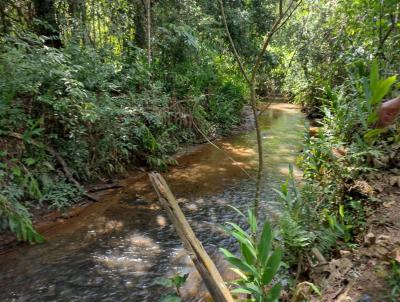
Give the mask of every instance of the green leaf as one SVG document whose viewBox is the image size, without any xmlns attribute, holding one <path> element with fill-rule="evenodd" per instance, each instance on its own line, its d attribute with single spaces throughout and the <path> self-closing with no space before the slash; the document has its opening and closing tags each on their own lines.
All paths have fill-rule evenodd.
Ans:
<svg viewBox="0 0 400 302">
<path fill-rule="evenodd" d="M 250 226 L 250 228 L 253 234 L 256 234 L 257 230 L 257 222 L 256 217 L 253 209 L 248 209 L 248 222 Z"/>
<path fill-rule="evenodd" d="M 36 163 L 36 160 L 32 158 L 27 158 L 24 160 L 27 165 L 30 166 L 31 166 Z"/>
<path fill-rule="evenodd" d="M 237 274 L 240 278 L 246 281 L 247 281 L 248 277 L 240 270 L 236 268 L 230 268 L 233 272 Z"/>
<path fill-rule="evenodd" d="M 170 279 L 172 283 L 173 284 L 178 288 L 180 288 L 186 281 L 189 274 L 179 275 L 179 274 L 171 278 Z"/>
<path fill-rule="evenodd" d="M 168 294 L 162 297 L 159 301 L 160 302 L 180 302 L 182 301 L 181 298 L 178 297 L 177 294 L 173 293 L 169 293 L 171 294 Z"/>
<path fill-rule="evenodd" d="M 374 129 L 367 131 L 364 135 L 364 137 L 365 141 L 369 142 L 375 138 L 376 138 L 381 134 L 387 131 L 386 129 L 378 128 L 379 129 Z"/>
<path fill-rule="evenodd" d="M 262 296 L 263 294 L 263 292 L 261 288 L 257 286 L 253 283 L 246 283 L 242 288 L 251 292 L 257 297 L 258 296 Z"/>
<path fill-rule="evenodd" d="M 270 289 L 267 295 L 267 301 L 270 302 L 274 302 L 279 300 L 282 286 L 281 285 L 280 283 L 277 283 Z"/>
<path fill-rule="evenodd" d="M 379 72 L 378 61 L 376 60 L 374 60 L 371 67 L 370 76 L 370 87 L 371 91 L 374 91 L 376 88 L 377 83 L 379 79 Z"/>
<path fill-rule="evenodd" d="M 255 267 L 244 262 L 235 256 L 227 250 L 223 248 L 220 248 L 220 250 L 224 255 L 227 261 L 228 261 L 237 268 L 244 272 L 252 274 L 255 276 L 259 275 L 258 274 L 255 268 Z"/>
<path fill-rule="evenodd" d="M 258 253 L 260 261 L 260 262 L 263 266 L 268 257 L 270 251 L 272 240 L 273 235 L 272 234 L 272 230 L 271 226 L 269 222 L 265 222 L 258 246 Z"/>
<path fill-rule="evenodd" d="M 231 292 L 231 293 L 236 294 L 252 294 L 252 292 L 250 290 L 243 288 L 240 287 L 240 288 L 233 289 Z"/>
<path fill-rule="evenodd" d="M 237 231 L 231 231 L 231 235 L 236 238 L 239 242 L 241 244 L 245 245 L 247 249 L 252 255 L 255 259 L 256 257 L 256 252 L 254 247 L 250 240 L 246 237 L 248 236 L 243 235 Z"/>
<path fill-rule="evenodd" d="M 151 282 L 153 283 L 151 284 L 158 285 L 165 287 L 172 287 L 174 284 L 171 279 L 162 277 L 159 277 L 153 280 L 155 281 Z"/>
<path fill-rule="evenodd" d="M 231 222 L 227 222 L 226 224 L 232 226 L 237 232 L 237 233 L 243 237 L 249 239 L 247 240 L 251 240 L 250 234 L 249 236 L 246 231 L 244 231 L 241 227 L 236 224 Z M 233 233 L 233 231 L 230 232 Z"/>
<path fill-rule="evenodd" d="M 11 171 L 14 175 L 15 176 L 20 177 L 22 175 L 21 170 L 19 167 L 13 167 L 12 166 Z"/>
<path fill-rule="evenodd" d="M 370 102 L 372 105 L 376 105 L 380 103 L 385 95 L 389 92 L 392 85 L 393 85 L 396 80 L 396 76 L 392 76 L 384 80 L 380 80 L 376 85 L 375 89 L 372 90 L 373 93 Z"/>
<path fill-rule="evenodd" d="M 282 250 L 280 249 L 276 249 L 268 259 L 265 269 L 263 273 L 262 280 L 264 285 L 267 285 L 272 281 L 276 274 L 280 266 L 281 262 L 282 254 Z"/>
<path fill-rule="evenodd" d="M 341 203 L 341 205 L 339 205 L 339 215 L 340 215 L 343 220 L 344 218 L 344 214 L 345 216 L 344 211 L 344 207 Z"/>
<path fill-rule="evenodd" d="M 227 206 L 233 209 L 233 210 L 237 212 L 237 213 L 245 218 L 246 218 L 244 214 L 237 208 L 231 205 L 229 205 Z"/>
<path fill-rule="evenodd" d="M 255 261 L 255 255 L 249 250 L 248 246 L 244 244 L 240 244 L 240 246 L 241 252 L 243 256 L 247 263 L 253 265 Z"/>
</svg>

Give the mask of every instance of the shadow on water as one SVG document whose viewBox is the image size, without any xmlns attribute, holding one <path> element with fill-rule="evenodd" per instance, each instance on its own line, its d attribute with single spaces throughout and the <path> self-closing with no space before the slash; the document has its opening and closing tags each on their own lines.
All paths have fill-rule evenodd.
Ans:
<svg viewBox="0 0 400 302">
<path fill-rule="evenodd" d="M 81 215 L 45 234 L 48 239 L 46 244 L 23 248 L 2 256 L 0 260 L 1 271 L 0 280 L 0 301 L 156 301 L 166 290 L 152 284 L 156 277 L 172 275 L 177 272 L 191 272 L 190 281 L 184 290 L 188 301 L 202 301 L 200 278 L 193 273 L 193 268 L 163 210 L 159 208 L 146 174 L 132 174 L 123 179 L 124 189 L 117 192 L 102 193 L 102 201 L 90 207 Z M 169 183 L 195 232 L 207 250 L 217 262 L 225 278 L 230 278 L 229 271 L 219 259 L 218 246 L 236 250 L 235 243 L 223 234 L 218 226 L 228 220 L 243 224 L 238 215 L 226 206 L 230 204 L 244 210 L 254 202 L 255 184 L 238 166 L 254 174 L 257 165 L 256 142 L 254 131 L 216 142 L 218 146 L 236 160 L 235 164 L 221 151 L 210 145 L 202 145 L 179 157 L 179 165 L 164 175 Z M 279 210 L 271 187 L 277 187 L 288 173 L 288 164 L 293 162 L 301 147 L 305 119 L 296 107 L 288 104 L 276 104 L 261 116 L 263 142 L 265 153 L 265 171 L 263 181 L 263 192 L 259 216 L 274 217 Z"/>
</svg>

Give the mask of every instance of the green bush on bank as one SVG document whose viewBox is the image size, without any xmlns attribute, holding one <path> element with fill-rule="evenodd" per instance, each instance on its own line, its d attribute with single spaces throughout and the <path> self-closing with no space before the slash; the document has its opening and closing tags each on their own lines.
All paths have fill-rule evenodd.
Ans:
<svg viewBox="0 0 400 302">
<path fill-rule="evenodd" d="M 13 230 L 21 240 L 36 241 L 36 235 L 31 226 L 29 209 L 45 206 L 61 209 L 77 201 L 82 192 L 67 181 L 58 161 L 49 149 L 53 150 L 64 159 L 74 178 L 84 182 L 123 172 L 131 165 L 140 164 L 163 170 L 174 161 L 168 156 L 181 144 L 195 141 L 199 135 L 194 125 L 206 133 L 215 132 L 225 132 L 234 124 L 238 122 L 246 91 L 230 79 L 223 77 L 211 63 L 212 57 L 196 55 L 201 64 L 189 68 L 188 61 L 179 62 L 166 71 L 166 62 L 154 60 L 150 69 L 142 50 L 137 49 L 125 55 L 115 55 L 113 51 L 106 48 L 98 49 L 71 44 L 59 49 L 44 46 L 42 38 L 28 32 L 4 37 L 0 44 L 0 144 L 1 148 L 0 159 L 1 228 Z M 161 69 L 170 75 L 180 74 L 180 78 L 169 76 L 168 82 L 154 71 Z M 26 227 L 14 227 L 14 221 L 19 221 Z M 185 83 L 192 83 L 189 89 L 184 90 Z M 205 80 L 195 82 L 199 77 Z M 225 113 L 220 113 L 222 105 Z M 179 82 L 185 77 L 184 84 Z"/>
</svg>

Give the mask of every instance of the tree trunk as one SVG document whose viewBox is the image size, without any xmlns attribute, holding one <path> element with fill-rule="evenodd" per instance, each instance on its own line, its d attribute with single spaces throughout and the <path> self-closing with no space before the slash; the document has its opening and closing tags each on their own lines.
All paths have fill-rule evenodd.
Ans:
<svg viewBox="0 0 400 302">
<path fill-rule="evenodd" d="M 263 171 L 263 150 L 261 132 L 258 116 L 259 116 L 258 111 L 257 104 L 256 89 L 254 81 L 249 85 L 250 91 L 250 103 L 253 111 L 256 134 L 258 151 L 258 167 L 256 183 L 256 189 L 255 202 L 254 209 L 257 214 L 257 209 L 260 201 L 261 195 L 261 182 Z"/>
<path fill-rule="evenodd" d="M 146 10 L 147 28 L 147 32 L 146 30 L 147 38 L 147 48 L 148 64 L 150 67 L 152 58 L 151 57 L 151 10 L 151 0 L 146 0 Z"/>
<path fill-rule="evenodd" d="M 8 23 L 6 17 L 5 11 L 6 7 L 6 1 L 4 0 L 0 0 L 0 15 L 2 28 L 1 30 L 4 35 L 6 35 L 8 32 Z"/>
<path fill-rule="evenodd" d="M 144 4 L 140 1 L 136 1 L 136 5 L 135 6 L 136 8 L 134 20 L 135 26 L 135 39 L 134 39 L 137 46 L 143 49 L 147 48 L 146 47 L 145 18 Z"/>
<path fill-rule="evenodd" d="M 45 44 L 52 47 L 61 49 L 62 45 L 59 26 L 56 20 L 56 16 L 55 5 L 54 0 L 34 0 L 33 2 L 35 10 L 35 17 L 42 22 L 36 26 L 36 30 L 37 34 L 45 36 L 49 38 Z"/>
</svg>

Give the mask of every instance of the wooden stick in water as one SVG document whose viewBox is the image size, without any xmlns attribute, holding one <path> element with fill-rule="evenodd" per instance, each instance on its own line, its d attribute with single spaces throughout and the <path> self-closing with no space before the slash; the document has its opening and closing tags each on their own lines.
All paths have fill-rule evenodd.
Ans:
<svg viewBox="0 0 400 302">
<path fill-rule="evenodd" d="M 163 177 L 158 173 L 153 172 L 148 174 L 159 199 L 159 200 L 175 227 L 178 234 L 182 241 L 185 248 L 188 252 L 197 270 L 201 276 L 207 288 L 215 302 L 235 302 L 231 295 L 215 265 L 200 242 L 195 235 L 172 193 Z"/>
</svg>

